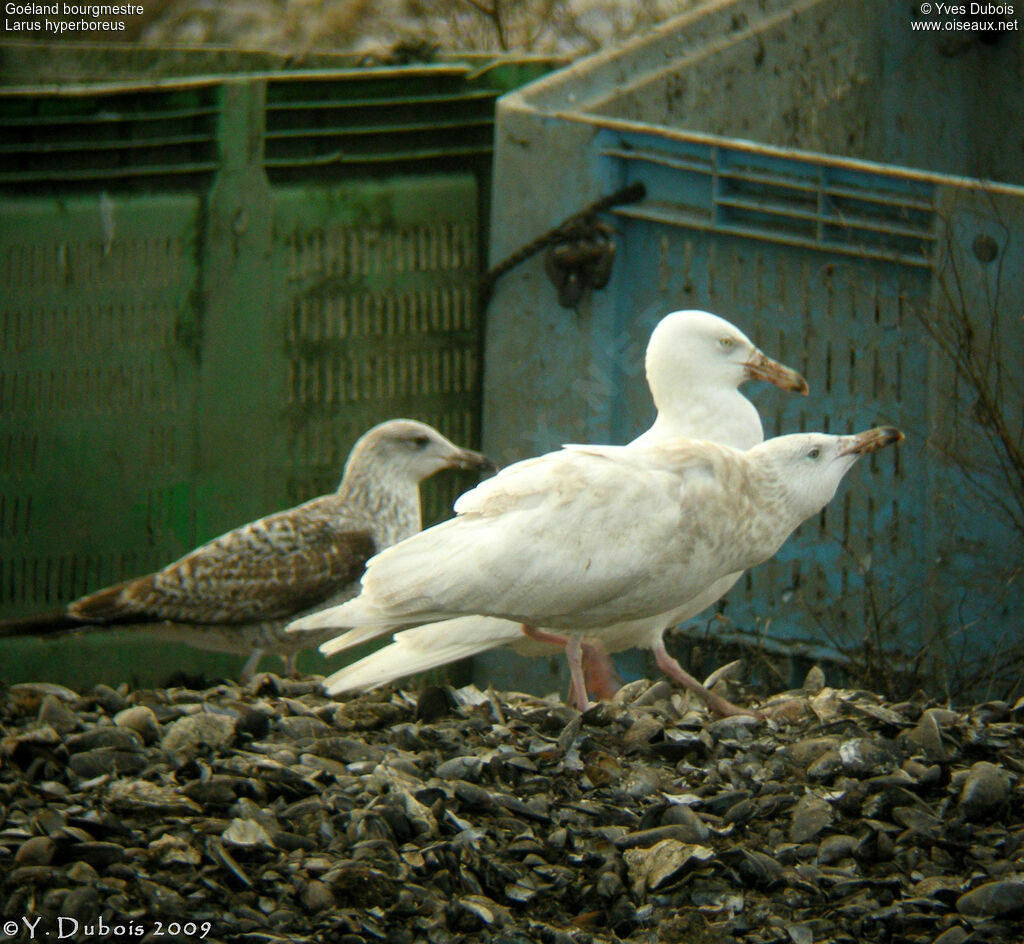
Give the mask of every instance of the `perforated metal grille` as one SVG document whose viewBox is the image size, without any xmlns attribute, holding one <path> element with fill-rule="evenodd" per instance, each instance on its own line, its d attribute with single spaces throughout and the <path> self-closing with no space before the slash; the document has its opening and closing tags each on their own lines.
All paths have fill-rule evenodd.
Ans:
<svg viewBox="0 0 1024 944">
<path fill-rule="evenodd" d="M 439 65 L 419 67 L 416 71 L 417 89 L 413 95 L 408 92 L 409 77 L 397 71 L 389 75 L 364 70 L 351 72 L 346 83 L 281 78 L 268 83 L 266 149 L 265 166 L 273 181 L 291 180 L 296 172 L 312 166 L 328 171 L 370 170 L 415 162 L 441 162 L 449 166 L 454 162 L 490 157 L 491 150 L 494 100 L 505 90 L 485 81 L 468 86 L 466 68 Z"/>
<path fill-rule="evenodd" d="M 194 244 L 199 201 L 194 197 L 113 198 L 82 197 L 58 207 L 44 200 L 11 202 L 0 243 L 3 301 L 0 305 L 0 434 L 4 447 L 4 473 L 0 499 L 0 606 L 56 606 L 89 590 L 172 559 L 188 547 L 192 536 L 190 506 L 196 362 L 181 343 L 182 326 L 191 322 L 197 265 L 187 248 Z"/>
<path fill-rule="evenodd" d="M 155 569 L 225 529 L 336 488 L 352 443 L 370 426 L 395 415 L 422 419 L 462 444 L 479 441 L 479 333 L 475 293 L 497 96 L 551 69 L 553 61 L 468 56 L 408 67 L 366 67 L 357 57 L 305 56 L 301 75 L 274 54 L 34 44 L 30 50 L 4 49 L 0 101 L 0 617 L 14 617 L 56 607 L 85 592 Z M 116 655 L 126 640 L 110 635 L 91 649 L 84 638 L 57 647 L 12 647 L 4 678 L 44 676 L 79 686 L 129 677 Z M 425 518 L 441 518 L 471 480 L 445 475 L 425 490 Z M 170 652 L 160 661 L 148 652 L 130 671 L 163 682 L 162 670 L 195 665 L 195 654 Z"/>
<path fill-rule="evenodd" d="M 772 356 L 802 371 L 812 386 L 806 399 L 752 384 L 743 389 L 759 407 L 767 436 L 810 430 L 844 434 L 887 422 L 901 427 L 915 453 L 928 434 L 928 398 L 907 393 L 929 389 L 928 351 L 911 305 L 929 297 L 930 275 L 899 251 L 861 251 L 856 257 L 841 247 L 826 248 L 813 240 L 795 241 L 786 220 L 774 232 L 764 218 L 755 232 L 731 219 L 694 218 L 687 210 L 694 193 L 677 184 L 668 200 L 667 177 L 654 185 L 655 210 L 627 206 L 617 211 L 624 231 L 621 263 L 629 275 L 618 311 L 633 312 L 649 290 L 657 300 L 672 298 L 679 307 L 707 308 L 735 321 Z M 844 649 L 856 644 L 879 615 L 873 612 L 872 581 L 879 599 L 920 608 L 927 565 L 907 533 L 923 533 L 929 520 L 927 504 L 905 475 L 906 449 L 889 449 L 859 464 L 818 519 L 807 522 L 773 559 L 748 573 L 729 594 L 726 615 L 744 630 L 754 631 L 770 618 L 772 637 L 821 644 L 823 626 Z M 620 438 L 627 439 L 649 421 L 649 398 L 636 383 L 623 386 L 628 410 Z M 631 332 L 636 342 L 624 348 L 638 361 L 624 370 L 627 377 L 642 377 L 640 357 L 647 334 L 664 311 L 659 307 L 645 322 L 630 325 L 630 314 L 623 315 L 623 330 Z M 649 182 L 647 161 L 641 157 L 633 167 Z M 619 150 L 613 156 L 620 159 L 633 150 Z"/>
<path fill-rule="evenodd" d="M 475 441 L 480 365 L 475 292 L 478 251 L 477 188 L 472 175 L 390 179 L 386 188 L 370 185 L 333 187 L 325 196 L 326 211 L 298 217 L 296 211 L 301 195 L 286 187 L 278 190 L 277 235 L 282 272 L 281 325 L 288 365 L 287 410 L 291 426 L 291 489 L 295 494 L 335 485 L 350 444 L 370 425 L 386 417 L 407 416 L 427 421 L 458 442 Z M 463 482 L 447 475 L 425 488 L 425 518 L 432 521 L 446 514 Z"/>
</svg>

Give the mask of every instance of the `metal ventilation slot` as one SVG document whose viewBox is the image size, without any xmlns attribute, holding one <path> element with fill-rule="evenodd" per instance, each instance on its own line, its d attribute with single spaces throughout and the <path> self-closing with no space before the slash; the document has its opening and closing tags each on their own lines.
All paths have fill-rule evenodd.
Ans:
<svg viewBox="0 0 1024 944">
<path fill-rule="evenodd" d="M 649 146 L 631 147 L 626 143 L 602 149 L 601 155 L 635 165 L 626 176 L 644 181 L 649 195 L 643 203 L 616 208 L 617 215 L 671 225 L 732 232 L 749 237 L 892 260 L 917 266 L 930 265 L 933 240 L 932 184 L 794 160 L 765 150 L 762 154 L 688 141 L 692 153 L 684 159 L 657 151 Z"/>
<path fill-rule="evenodd" d="M 829 166 L 807 164 L 768 154 L 739 154 L 720 148 L 718 154 L 716 206 L 722 223 L 805 237 L 823 246 L 894 254 L 906 262 L 915 259 L 925 265 L 930 257 L 932 210 L 927 187 L 921 191 L 911 182 L 847 170 L 838 171 L 841 180 L 836 182 Z"/>
<path fill-rule="evenodd" d="M 824 239 L 829 242 L 844 242 L 856 247 L 895 248 L 908 255 L 917 254 L 925 261 L 929 258 L 934 237 L 933 229 L 934 213 L 929 201 L 915 199 L 905 194 L 876 190 L 869 192 L 841 187 L 828 187 L 823 195 Z"/>
<path fill-rule="evenodd" d="M 129 92 L 85 99 L 62 96 L 0 97 L 0 185 L 32 185 L 121 181 L 167 175 L 172 182 L 184 175 L 211 174 L 216 168 L 214 133 L 217 112 L 206 89 L 148 94 Z"/>
<path fill-rule="evenodd" d="M 814 239 L 818 229 L 818 194 L 814 189 L 786 180 L 773 179 L 763 174 L 733 172 L 718 174 L 718 191 L 715 198 L 718 221 L 725 225 L 762 227 L 769 230 L 801 235 Z"/>
<path fill-rule="evenodd" d="M 498 89 L 465 88 L 462 73 L 447 70 L 435 80 L 433 91 L 402 96 L 400 83 L 373 79 L 346 83 L 344 97 L 336 97 L 340 88 L 322 83 L 284 81 L 270 84 L 268 90 L 265 166 L 277 180 L 289 171 L 309 166 L 392 166 L 397 162 L 456 161 L 488 156 L 492 149 L 493 101 L 502 92 Z"/>
</svg>

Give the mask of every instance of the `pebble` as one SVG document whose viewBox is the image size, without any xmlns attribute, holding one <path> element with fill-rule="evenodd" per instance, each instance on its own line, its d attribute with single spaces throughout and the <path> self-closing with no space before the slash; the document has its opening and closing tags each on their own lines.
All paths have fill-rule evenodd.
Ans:
<svg viewBox="0 0 1024 944">
<path fill-rule="evenodd" d="M 19 865 L 49 865 L 53 858 L 56 848 L 56 843 L 50 838 L 46 836 L 35 836 L 24 841 L 18 848 L 14 856 L 14 862 Z"/>
<path fill-rule="evenodd" d="M 907 731 L 903 732 L 902 737 L 911 748 L 921 753 L 925 760 L 931 762 L 935 761 L 942 762 L 949 761 L 951 754 L 943 739 L 942 732 L 938 718 L 944 718 L 945 714 L 937 714 L 933 711 L 928 711 L 923 714 L 918 725 Z"/>
<path fill-rule="evenodd" d="M 122 862 L 126 857 L 126 852 L 124 847 L 114 842 L 85 840 L 70 846 L 67 853 L 70 859 L 77 861 L 83 861 L 99 870 L 116 863 Z"/>
<path fill-rule="evenodd" d="M 292 741 L 315 738 L 324 738 L 333 734 L 333 728 L 328 724 L 318 718 L 309 716 L 289 716 L 276 719 L 274 724 L 284 737 Z"/>
<path fill-rule="evenodd" d="M 834 737 L 826 736 L 800 739 L 785 749 L 796 767 L 807 769 L 817 762 L 825 754 L 838 748 L 839 739 Z"/>
<path fill-rule="evenodd" d="M 335 902 L 330 886 L 319 880 L 307 882 L 301 893 L 301 900 L 304 907 L 308 910 L 314 912 L 320 912 L 333 907 Z"/>
<path fill-rule="evenodd" d="M 831 825 L 834 819 L 832 807 L 827 801 L 813 794 L 808 793 L 800 797 L 795 806 L 792 813 L 789 831 L 790 842 L 801 843 L 813 838 Z"/>
<path fill-rule="evenodd" d="M 99 881 L 99 875 L 95 868 L 85 861 L 77 861 L 68 867 L 66 874 L 68 879 L 72 882 L 93 886 Z"/>
<path fill-rule="evenodd" d="M 701 844 L 706 841 L 710 835 L 710 829 L 706 824 L 688 805 L 672 803 L 667 807 L 661 817 L 661 823 L 665 826 L 674 826 L 677 831 L 674 835 L 682 841 Z"/>
<path fill-rule="evenodd" d="M 226 747 L 234 739 L 236 722 L 226 714 L 198 713 L 177 719 L 164 734 L 161 745 L 166 752 L 186 751 L 197 748 L 204 747 L 216 750 Z"/>
<path fill-rule="evenodd" d="M 625 849 L 622 855 L 628 871 L 634 895 L 642 899 L 647 893 L 667 884 L 689 866 L 703 864 L 714 857 L 713 849 L 705 846 L 688 844 L 668 837 L 647 848 Z"/>
<path fill-rule="evenodd" d="M 443 780 L 461 780 L 472 782 L 478 782 L 483 766 L 483 759 L 470 755 L 460 755 L 437 765 L 434 772 L 435 776 Z"/>
<path fill-rule="evenodd" d="M 126 813 L 164 815 L 180 815 L 202 813 L 202 807 L 173 786 L 160 784 L 140 779 L 124 779 L 112 782 L 107 787 L 105 794 L 106 805 L 114 812 L 122 814 Z"/>
<path fill-rule="evenodd" d="M 137 733 L 110 725 L 104 725 L 79 734 L 73 735 L 65 739 L 64 744 L 69 753 L 85 752 L 103 749 L 109 749 L 125 751 L 133 751 L 143 746 L 143 740 Z"/>
<path fill-rule="evenodd" d="M 682 825 L 668 825 L 632 832 L 620 837 L 616 842 L 616 846 L 621 849 L 639 848 L 651 846 L 666 839 L 671 839 L 684 844 L 693 844 L 692 839 L 696 831 L 687 824 Z"/>
<path fill-rule="evenodd" d="M 80 886 L 69 891 L 62 901 L 60 912 L 60 916 L 76 921 L 80 925 L 84 924 L 95 928 L 99 926 L 92 923 L 101 912 L 102 908 L 100 896 L 97 890 L 90 886 Z"/>
<path fill-rule="evenodd" d="M 156 716 L 152 709 L 144 705 L 136 705 L 122 710 L 113 716 L 114 724 L 135 732 L 141 737 L 144 744 L 149 745 L 155 743 L 160 737 L 160 727 Z"/>
<path fill-rule="evenodd" d="M 131 774 L 141 772 L 147 765 L 146 758 L 140 753 L 118 750 L 113 747 L 103 747 L 72 754 L 68 761 L 69 768 L 83 780 L 88 780 L 108 774 Z"/>
<path fill-rule="evenodd" d="M 273 847 L 274 844 L 267 832 L 261 824 L 252 819 L 234 818 L 222 835 L 223 840 L 227 845 L 242 849 L 251 849 L 259 847 Z"/>
<path fill-rule="evenodd" d="M 41 723 L 51 726 L 55 730 L 62 734 L 67 734 L 75 730 L 80 723 L 78 718 L 65 701 L 52 694 L 48 694 L 43 697 L 40 707 L 38 718 Z"/>
<path fill-rule="evenodd" d="M 965 916 L 998 918 L 1018 916 L 1024 916 L 1024 880 L 987 882 L 962 895 L 956 902 L 956 910 Z"/>
<path fill-rule="evenodd" d="M 972 765 L 964 779 L 959 798 L 959 804 L 968 820 L 981 820 L 994 815 L 1009 801 L 1011 793 L 1010 777 L 1007 772 L 996 764 L 986 761 L 978 761 Z"/>
<path fill-rule="evenodd" d="M 898 760 L 896 755 L 882 739 L 854 738 L 843 742 L 838 746 L 837 751 L 843 773 L 849 776 L 861 778 L 879 776 L 891 771 L 896 767 Z"/>
<path fill-rule="evenodd" d="M 76 692 L 64 686 L 52 683 L 38 682 L 34 683 L 17 683 L 7 688 L 8 706 L 15 714 L 38 712 L 46 697 L 50 696 L 66 703 L 76 703 L 80 697 Z"/>
<path fill-rule="evenodd" d="M 105 684 L 98 684 L 93 689 L 90 697 L 109 715 L 113 715 L 124 709 L 127 704 L 123 695 L 118 691 Z"/>
<path fill-rule="evenodd" d="M 813 665 L 807 672 L 802 686 L 805 691 L 811 693 L 817 693 L 824 689 L 826 682 L 826 677 L 822 668 L 817 665 Z"/>
<path fill-rule="evenodd" d="M 622 783 L 622 790 L 633 799 L 640 799 L 651 796 L 658 792 L 661 782 L 661 777 L 657 771 L 648 767 L 640 767 L 635 769 L 625 777 Z"/>
<path fill-rule="evenodd" d="M 183 838 L 169 834 L 160 837 L 151 842 L 147 850 L 148 856 L 162 866 L 171 866 L 175 865 L 194 866 L 199 865 L 202 860 L 201 854 Z"/>
</svg>

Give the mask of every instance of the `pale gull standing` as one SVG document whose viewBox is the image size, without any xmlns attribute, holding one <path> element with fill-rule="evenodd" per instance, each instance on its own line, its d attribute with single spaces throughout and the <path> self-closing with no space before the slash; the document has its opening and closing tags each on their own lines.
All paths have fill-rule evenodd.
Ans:
<svg viewBox="0 0 1024 944">
<path fill-rule="evenodd" d="M 100 590 L 74 601 L 63 612 L 0 622 L 0 637 L 53 634 L 114 626 L 142 626 L 161 638 L 179 640 L 202 648 L 250 655 L 243 675 L 250 676 L 263 652 L 276 653 L 285 659 L 287 671 L 293 671 L 296 654 L 330 635 L 307 637 L 286 634 L 283 627 L 292 619 L 341 602 L 355 595 L 366 561 L 375 554 L 421 530 L 419 483 L 442 469 L 494 470 L 493 464 L 480 453 L 458 447 L 427 424 L 401 419 L 381 423 L 364 434 L 351 449 L 338 490 L 242 526 L 206 543 L 160 571 Z"/>
<path fill-rule="evenodd" d="M 763 440 L 763 428 L 755 406 L 738 391 L 746 380 L 763 380 L 790 391 L 807 394 L 807 384 L 799 374 L 764 355 L 741 331 L 724 319 L 702 310 L 687 310 L 670 313 L 659 322 L 649 340 L 645 360 L 646 375 L 657 415 L 651 428 L 629 444 L 632 449 L 679 437 L 705 439 L 745 450 Z M 393 643 L 329 676 L 326 684 L 331 693 L 382 685 L 410 673 L 422 671 L 505 645 L 529 657 L 557 651 L 557 636 L 504 620 L 476 615 L 398 632 Z M 669 614 L 653 633 L 637 627 L 605 627 L 590 636 L 601 645 L 586 662 L 591 683 L 605 681 L 611 673 L 600 656 L 601 649 L 613 652 L 639 645 L 651 648 L 661 669 L 708 700 L 717 712 L 730 713 L 735 707 L 708 692 L 669 655 L 662 640 L 662 631 L 676 622 L 688 619 L 719 599 L 739 577 L 738 573 L 709 586 L 694 602 L 695 608 L 674 621 Z M 523 638 L 525 628 L 532 638 Z"/>
<path fill-rule="evenodd" d="M 645 448 L 574 446 L 514 465 L 460 497 L 455 506 L 456 517 L 397 544 L 370 560 L 357 598 L 298 622 L 307 627 L 354 627 L 342 638 L 347 646 L 395 630 L 462 615 L 488 615 L 569 632 L 568 658 L 575 691 L 582 691 L 581 638 L 603 627 L 663 617 L 683 607 L 716 581 L 769 559 L 798 525 L 824 507 L 858 457 L 903 438 L 895 428 L 880 428 L 845 437 L 809 433 L 778 437 L 743 451 L 705 441 L 671 440 Z"/>
</svg>

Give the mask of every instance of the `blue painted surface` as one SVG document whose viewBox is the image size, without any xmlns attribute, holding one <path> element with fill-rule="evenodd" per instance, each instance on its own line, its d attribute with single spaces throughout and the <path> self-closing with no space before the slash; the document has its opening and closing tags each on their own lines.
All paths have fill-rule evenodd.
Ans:
<svg viewBox="0 0 1024 944">
<path fill-rule="evenodd" d="M 640 374 L 643 342 L 667 306 L 707 308 L 736 321 L 770 354 L 804 372 L 813 393 L 807 400 L 753 385 L 746 390 L 762 412 L 767 435 L 814 429 L 845 433 L 885 422 L 897 425 L 909 435 L 905 448 L 881 454 L 852 475 L 833 504 L 822 515 L 822 529 L 809 524 L 780 553 L 729 594 L 725 614 L 739 627 L 752 629 L 771 617 L 774 637 L 812 642 L 820 637 L 814 614 L 827 610 L 845 647 L 853 645 L 866 604 L 862 564 L 870 553 L 874 574 L 901 574 L 902 582 L 916 588 L 905 601 L 909 611 L 920 611 L 927 564 L 913 543 L 899 540 L 903 530 L 923 528 L 928 515 L 921 492 L 906 488 L 922 461 L 928 426 L 928 398 L 905 396 L 910 389 L 927 389 L 929 349 L 919 341 L 920 327 L 907 311 L 908 299 L 927 304 L 931 278 L 910 251 L 902 231 L 893 235 L 894 247 L 874 246 L 862 252 L 811 219 L 811 228 L 771 230 L 773 216 L 789 221 L 775 183 L 763 182 L 764 191 L 774 190 L 774 215 L 717 214 L 704 175 L 660 173 L 651 184 L 647 162 L 621 156 L 649 145 L 648 136 L 615 134 L 617 155 L 600 159 L 621 162 L 625 180 L 642 179 L 649 189 L 647 202 L 625 210 L 617 221 L 622 233 L 615 307 L 619 342 L 611 357 L 631 361 L 620 366 L 612 399 L 620 408 L 612 431 L 616 440 L 626 440 L 650 422 L 649 399 Z M 817 167 L 767 156 L 756 170 L 763 180 L 818 180 Z M 841 187 L 868 194 L 878 181 L 846 172 Z M 739 168 L 745 155 L 719 146 L 718 165 Z M 922 631 L 913 619 L 901 621 L 900 636 L 913 638 Z M 922 187 L 914 182 L 899 195 L 920 200 Z M 657 205 L 661 219 L 644 219 L 646 203 Z M 887 177 L 886 199 L 900 192 L 899 182 Z M 703 145 L 709 165 L 713 148 Z"/>
</svg>

